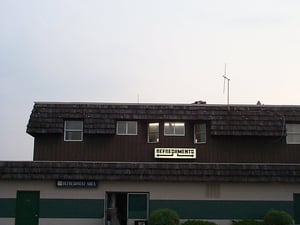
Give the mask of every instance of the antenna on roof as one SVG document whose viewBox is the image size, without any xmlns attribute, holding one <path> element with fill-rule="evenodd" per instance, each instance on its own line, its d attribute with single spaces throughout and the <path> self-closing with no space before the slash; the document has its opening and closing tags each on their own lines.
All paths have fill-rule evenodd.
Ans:
<svg viewBox="0 0 300 225">
<path fill-rule="evenodd" d="M 224 79 L 223 94 L 225 91 L 225 84 L 227 80 L 227 100 L 228 110 L 230 110 L 229 101 L 229 84 L 230 80 L 227 75 L 227 67 L 225 62 L 224 75 L 222 76 Z"/>
</svg>

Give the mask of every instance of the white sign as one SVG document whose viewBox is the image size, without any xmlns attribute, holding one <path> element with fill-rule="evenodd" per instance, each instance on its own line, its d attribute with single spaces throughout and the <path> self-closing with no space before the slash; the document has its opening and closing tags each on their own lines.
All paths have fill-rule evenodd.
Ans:
<svg viewBox="0 0 300 225">
<path fill-rule="evenodd" d="M 194 148 L 155 148 L 154 151 L 154 157 L 156 158 L 160 158 L 177 159 L 195 159 L 196 157 L 196 149 Z"/>
<path fill-rule="evenodd" d="M 91 180 L 57 180 L 56 182 L 56 186 L 59 187 L 71 187 L 88 188 L 96 188 L 98 184 L 97 185 L 97 181 Z"/>
</svg>

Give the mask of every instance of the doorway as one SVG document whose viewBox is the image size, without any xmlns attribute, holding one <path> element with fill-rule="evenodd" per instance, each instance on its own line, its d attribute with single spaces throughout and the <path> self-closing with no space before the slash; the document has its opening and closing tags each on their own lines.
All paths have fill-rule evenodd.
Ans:
<svg viewBox="0 0 300 225">
<path fill-rule="evenodd" d="M 15 225 L 24 225 L 22 224 L 31 225 L 38 225 L 39 217 L 39 207 L 40 193 L 37 191 L 17 191 L 16 208 L 16 214 Z"/>
<path fill-rule="evenodd" d="M 106 197 L 106 208 L 107 206 L 106 215 L 106 221 L 107 221 L 106 225 L 127 225 L 127 193 L 121 192 L 107 192 Z"/>
</svg>

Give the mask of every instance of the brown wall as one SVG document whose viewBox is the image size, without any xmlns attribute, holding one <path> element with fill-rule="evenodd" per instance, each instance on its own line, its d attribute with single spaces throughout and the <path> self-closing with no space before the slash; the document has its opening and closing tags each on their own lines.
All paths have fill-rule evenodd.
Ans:
<svg viewBox="0 0 300 225">
<path fill-rule="evenodd" d="M 245 162 L 252 163 L 300 163 L 300 145 L 287 145 L 285 142 L 285 137 L 257 137 L 243 136 L 239 137 L 231 136 L 210 136 L 207 129 L 207 144 L 194 144 L 193 135 L 194 121 L 186 122 L 185 128 L 186 130 L 184 137 L 172 137 L 163 135 L 163 121 L 160 122 L 160 143 L 147 143 L 147 126 L 148 122 L 158 122 L 156 121 L 138 121 L 138 136 L 102 135 L 84 135 L 84 140 L 81 142 L 64 142 L 63 138 L 63 134 L 50 134 L 38 135 L 35 137 L 34 150 L 34 160 L 65 161 L 118 161 L 169 162 L 191 162 L 234 163 Z M 192 160 L 154 159 L 154 147 L 194 148 L 197 148 L 197 158 Z"/>
</svg>

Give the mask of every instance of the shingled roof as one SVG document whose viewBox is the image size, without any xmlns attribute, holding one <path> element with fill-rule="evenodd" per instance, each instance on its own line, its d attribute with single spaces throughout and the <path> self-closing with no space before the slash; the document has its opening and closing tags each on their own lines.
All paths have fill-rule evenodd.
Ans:
<svg viewBox="0 0 300 225">
<path fill-rule="evenodd" d="M 80 180 L 119 181 L 174 181 L 233 182 L 275 182 L 300 183 L 300 164 L 296 165 L 290 164 L 286 165 L 278 164 L 218 164 L 182 163 L 178 164 L 174 163 L 110 163 L 88 162 L 0 162 L 0 179 L 5 180 L 19 179 L 22 180 L 52 180 L 61 179 Z"/>
<path fill-rule="evenodd" d="M 230 135 L 241 136 L 245 135 L 260 136 L 280 136 L 285 135 L 285 122 L 291 122 L 295 123 L 300 122 L 300 107 L 296 106 L 280 106 L 248 105 L 231 105 L 229 111 L 227 105 L 189 104 L 120 104 L 98 103 L 35 103 L 34 107 L 31 114 L 27 128 L 27 132 L 32 135 L 38 134 L 55 133 L 63 133 L 64 120 L 69 119 L 80 119 L 84 120 L 84 133 L 89 134 L 114 134 L 116 129 L 116 120 L 154 120 L 207 121 L 210 126 L 211 135 Z"/>
</svg>

